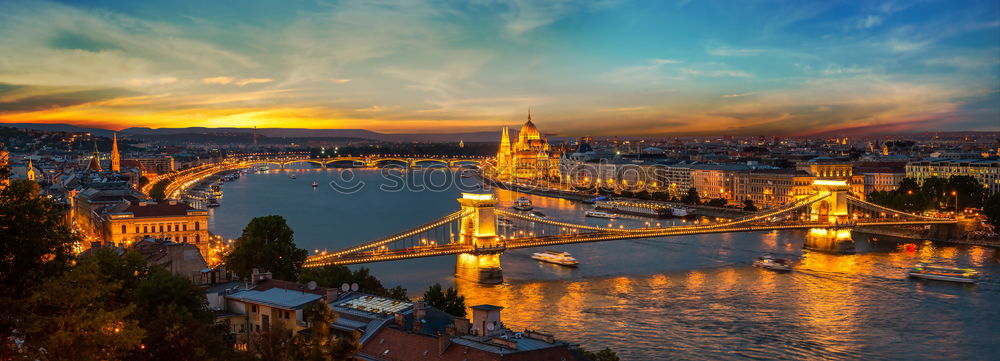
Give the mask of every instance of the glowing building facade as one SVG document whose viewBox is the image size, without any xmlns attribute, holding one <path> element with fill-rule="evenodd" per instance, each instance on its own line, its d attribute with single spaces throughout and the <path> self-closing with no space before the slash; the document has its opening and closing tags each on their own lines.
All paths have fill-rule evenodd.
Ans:
<svg viewBox="0 0 1000 361">
<path fill-rule="evenodd" d="M 517 181 L 546 180 L 558 180 L 560 176 L 559 165 L 560 156 L 551 150 L 547 140 L 540 133 L 531 120 L 531 116 L 529 111 L 527 122 L 520 128 L 516 141 L 512 143 L 507 128 L 503 129 L 501 142 L 497 157 L 496 176 L 502 180 Z"/>
</svg>

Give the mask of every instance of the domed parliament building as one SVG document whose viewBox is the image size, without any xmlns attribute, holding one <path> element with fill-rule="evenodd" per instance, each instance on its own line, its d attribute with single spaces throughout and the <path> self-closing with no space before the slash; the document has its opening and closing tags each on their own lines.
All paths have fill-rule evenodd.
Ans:
<svg viewBox="0 0 1000 361">
<path fill-rule="evenodd" d="M 512 144 L 507 127 L 503 129 L 500 147 L 496 158 L 497 162 L 495 176 L 501 180 L 510 181 L 558 180 L 560 176 L 559 167 L 559 153 L 551 150 L 548 142 L 541 134 L 531 120 L 531 116 L 529 111 L 527 121 L 519 130 L 516 141 Z"/>
</svg>

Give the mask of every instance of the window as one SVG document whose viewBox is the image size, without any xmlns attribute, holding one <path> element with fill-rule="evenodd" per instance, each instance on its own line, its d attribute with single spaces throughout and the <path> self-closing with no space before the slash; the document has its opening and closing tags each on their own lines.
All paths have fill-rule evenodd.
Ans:
<svg viewBox="0 0 1000 361">
<path fill-rule="evenodd" d="M 195 230 L 200 230 L 200 222 L 195 222 Z"/>
<path fill-rule="evenodd" d="M 200 235 L 195 235 L 195 241 L 196 243 L 200 242 Z"/>
<path fill-rule="evenodd" d="M 159 232 L 162 232 L 160 233 L 164 232 L 164 228 L 163 225 L 160 225 L 159 228 Z"/>
<path fill-rule="evenodd" d="M 183 224 L 182 229 L 183 231 L 187 231 L 187 224 Z"/>
<path fill-rule="evenodd" d="M 184 243 L 187 243 L 187 236 L 183 236 L 182 239 Z"/>
<path fill-rule="evenodd" d="M 256 305 L 252 305 L 251 309 L 253 313 L 254 312 L 257 312 L 257 307 Z"/>
<path fill-rule="evenodd" d="M 139 226 L 135 226 L 135 233 L 139 233 L 140 232 L 140 228 Z"/>
<path fill-rule="evenodd" d="M 173 226 L 168 224 L 166 227 L 167 227 L 167 232 L 170 232 L 172 227 L 170 226 Z"/>
<path fill-rule="evenodd" d="M 122 234 L 126 234 L 127 232 L 127 227 L 126 225 L 122 225 L 121 228 L 121 232 Z"/>
</svg>

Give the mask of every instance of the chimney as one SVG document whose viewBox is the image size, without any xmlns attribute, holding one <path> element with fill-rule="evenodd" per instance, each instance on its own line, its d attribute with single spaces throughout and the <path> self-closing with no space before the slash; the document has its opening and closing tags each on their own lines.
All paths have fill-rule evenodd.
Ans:
<svg viewBox="0 0 1000 361">
<path fill-rule="evenodd" d="M 405 327 L 405 318 L 403 314 L 398 312 L 397 312 L 395 313 L 394 314 L 394 322 L 397 326 L 401 328 Z"/>
<path fill-rule="evenodd" d="M 463 336 L 468 335 L 470 327 L 470 321 L 466 318 L 454 318 L 454 325 L 456 332 L 457 336 Z"/>
<path fill-rule="evenodd" d="M 326 288 L 326 293 L 325 297 L 327 302 L 331 302 L 335 300 L 336 300 L 339 295 L 340 291 L 339 288 L 333 287 L 328 287 L 330 288 Z"/>
<path fill-rule="evenodd" d="M 414 316 L 413 325 L 413 332 L 420 332 L 422 328 L 422 325 L 426 315 L 425 303 L 422 301 L 414 302 L 413 318 Z"/>
</svg>

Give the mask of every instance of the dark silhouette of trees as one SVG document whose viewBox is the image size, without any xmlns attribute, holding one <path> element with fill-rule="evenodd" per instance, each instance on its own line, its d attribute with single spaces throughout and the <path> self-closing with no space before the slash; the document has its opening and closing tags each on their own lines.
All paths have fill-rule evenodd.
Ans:
<svg viewBox="0 0 1000 361">
<path fill-rule="evenodd" d="M 253 218 L 245 228 L 242 234 L 235 242 L 233 249 L 224 259 L 227 268 L 242 277 L 249 277 L 255 267 L 262 272 L 272 272 L 274 278 L 284 280 L 297 280 L 303 264 L 307 256 L 307 251 L 296 246 L 294 242 L 293 231 L 288 226 L 284 217 L 275 215 Z"/>
<path fill-rule="evenodd" d="M 439 309 L 454 316 L 461 317 L 465 317 L 467 313 L 464 296 L 458 294 L 457 290 L 453 287 L 449 287 L 447 290 L 443 290 L 441 285 L 437 283 L 429 287 L 429 288 L 424 294 L 423 300 L 429 305 Z"/>
</svg>

